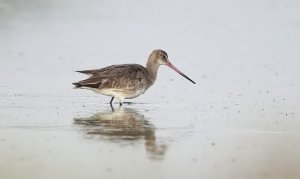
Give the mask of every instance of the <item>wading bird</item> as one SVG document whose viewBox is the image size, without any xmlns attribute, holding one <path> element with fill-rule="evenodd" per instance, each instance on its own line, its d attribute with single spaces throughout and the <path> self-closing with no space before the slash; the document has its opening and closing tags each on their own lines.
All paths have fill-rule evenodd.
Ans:
<svg viewBox="0 0 300 179">
<path fill-rule="evenodd" d="M 114 98 L 118 99 L 122 106 L 124 99 L 130 99 L 135 98 L 139 96 L 145 92 L 149 87 L 153 85 L 156 79 L 159 66 L 164 65 L 168 66 L 187 79 L 193 83 L 196 84 L 196 83 L 179 70 L 169 61 L 167 53 L 164 51 L 159 49 L 153 51 L 148 58 L 146 68 L 141 65 L 137 64 L 130 64 L 114 65 L 99 69 L 78 71 L 77 72 L 85 74 L 91 76 L 84 80 L 78 82 L 72 83 L 76 88 L 89 89 L 101 94 L 112 97 L 110 101 L 111 106 Z"/>
</svg>

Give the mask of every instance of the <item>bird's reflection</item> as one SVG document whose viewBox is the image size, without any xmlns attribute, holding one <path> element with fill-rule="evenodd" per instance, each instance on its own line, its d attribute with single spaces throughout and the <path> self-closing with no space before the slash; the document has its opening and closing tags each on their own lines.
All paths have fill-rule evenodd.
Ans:
<svg viewBox="0 0 300 179">
<path fill-rule="evenodd" d="M 158 159 L 162 159 L 163 156 L 166 150 L 166 145 L 162 144 L 158 144 L 155 134 L 155 126 L 145 119 L 144 115 L 140 114 L 137 110 L 130 108 L 125 108 L 121 107 L 115 110 L 112 106 L 111 110 L 103 112 L 96 113 L 89 117 L 74 118 L 74 124 L 80 126 L 80 130 L 81 128 L 87 136 L 87 137 L 94 138 L 108 139 L 110 141 L 120 142 L 121 141 L 129 143 L 132 142 L 142 140 L 144 139 L 145 143 L 145 148 L 150 158 Z"/>
</svg>

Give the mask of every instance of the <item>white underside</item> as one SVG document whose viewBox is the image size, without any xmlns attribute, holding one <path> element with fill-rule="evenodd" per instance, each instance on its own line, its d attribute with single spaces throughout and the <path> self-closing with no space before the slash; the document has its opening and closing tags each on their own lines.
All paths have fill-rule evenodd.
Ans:
<svg viewBox="0 0 300 179">
<path fill-rule="evenodd" d="M 95 92 L 100 94 L 117 98 L 120 102 L 121 103 L 123 103 L 124 99 L 130 99 L 135 98 L 139 96 L 144 93 L 145 93 L 146 89 L 133 90 L 129 92 L 125 92 L 119 89 L 98 89 L 86 87 L 81 87 L 81 89 L 86 89 L 91 90 Z"/>
</svg>

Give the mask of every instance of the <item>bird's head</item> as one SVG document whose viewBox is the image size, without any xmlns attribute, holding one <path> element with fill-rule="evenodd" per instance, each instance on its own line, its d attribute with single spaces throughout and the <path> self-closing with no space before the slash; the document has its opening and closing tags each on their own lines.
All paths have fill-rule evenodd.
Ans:
<svg viewBox="0 0 300 179">
<path fill-rule="evenodd" d="M 160 65 L 165 65 L 169 63 L 168 56 L 168 55 L 165 51 L 158 49 L 159 50 L 155 50 L 150 54 L 153 55 L 155 57 L 156 61 L 156 63 L 158 63 Z"/>
<path fill-rule="evenodd" d="M 150 54 L 149 59 L 154 61 L 155 64 L 160 65 L 165 65 L 171 68 L 178 73 L 193 83 L 196 84 L 195 82 L 188 77 L 182 72 L 178 69 L 170 62 L 168 58 L 168 54 L 163 50 L 159 49 L 155 50 L 152 50 L 154 51 Z"/>
</svg>

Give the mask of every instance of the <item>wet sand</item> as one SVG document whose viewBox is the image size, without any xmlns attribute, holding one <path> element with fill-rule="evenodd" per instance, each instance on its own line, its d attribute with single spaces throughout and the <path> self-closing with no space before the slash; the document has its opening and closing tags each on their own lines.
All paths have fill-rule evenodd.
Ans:
<svg viewBox="0 0 300 179">
<path fill-rule="evenodd" d="M 299 178 L 300 153 L 299 90 L 299 28 L 297 24 L 300 15 L 298 11 L 300 4 L 288 1 L 275 3 L 263 1 L 245 2 L 167 2 L 150 2 L 127 1 L 116 4 L 109 1 L 97 1 L 85 2 L 64 0 L 47 2 L 31 0 L 25 3 L 15 0 L 0 2 L 0 104 L 0 179 L 37 178 L 193 178 Z M 120 108 L 115 102 L 113 110 L 108 103 L 110 98 L 84 90 L 73 89 L 71 83 L 86 77 L 73 71 L 75 70 L 99 68 L 112 64 L 133 63 L 145 64 L 147 56 L 154 48 L 161 48 L 167 51 L 172 62 L 198 84 L 194 85 L 166 67 L 161 67 L 155 84 L 143 95 Z"/>
</svg>

